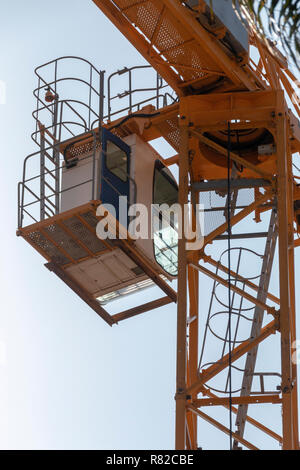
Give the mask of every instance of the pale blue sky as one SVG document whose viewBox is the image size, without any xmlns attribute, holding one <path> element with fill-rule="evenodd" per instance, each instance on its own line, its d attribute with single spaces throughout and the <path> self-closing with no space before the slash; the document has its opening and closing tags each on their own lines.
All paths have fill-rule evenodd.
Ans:
<svg viewBox="0 0 300 470">
<path fill-rule="evenodd" d="M 62 55 L 75 55 L 84 57 L 109 73 L 126 65 L 144 64 L 144 60 L 96 7 L 91 0 L 55 0 L 47 4 L 36 0 L 20 1 L 13 0 L 1 6 L 1 44 L 0 79 L 6 83 L 6 104 L 0 106 L 1 202 L 1 261 L 0 276 L 2 292 L 0 319 L 0 448 L 42 449 L 90 449 L 166 449 L 174 447 L 174 408 L 175 378 L 176 306 L 167 306 L 110 328 L 60 281 L 43 266 L 44 260 L 28 245 L 15 235 L 17 220 L 16 197 L 24 156 L 36 150 L 30 138 L 34 125 L 31 113 L 35 105 L 31 91 L 36 85 L 33 70 L 37 65 Z M 228 448 L 228 438 L 207 424 L 200 422 L 199 445 L 205 448 Z M 157 294 L 150 290 L 135 298 L 113 304 L 114 313 L 151 299 Z M 202 322 L 206 319 L 210 282 L 202 279 L 200 286 Z M 259 363 L 261 370 L 266 363 L 276 371 L 273 339 Z M 280 411 L 278 406 L 276 414 L 270 406 L 266 408 L 267 419 L 279 433 Z M 261 434 L 250 428 L 248 438 L 261 439 Z M 271 447 L 272 441 L 263 437 L 264 446 Z M 221 419 L 228 425 L 228 415 L 225 411 Z M 256 247 L 261 243 L 255 241 L 246 245 Z M 274 278 L 272 291 L 276 292 L 277 282 Z M 253 407 L 253 416 L 262 414 Z M 212 254 L 217 258 L 220 247 Z M 168 150 L 163 149 L 164 156 L 168 156 Z"/>
</svg>

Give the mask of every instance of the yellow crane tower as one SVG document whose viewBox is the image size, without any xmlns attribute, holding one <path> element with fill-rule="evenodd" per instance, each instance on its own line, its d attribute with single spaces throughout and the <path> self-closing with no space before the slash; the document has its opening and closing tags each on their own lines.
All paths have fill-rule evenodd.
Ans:
<svg viewBox="0 0 300 470">
<path fill-rule="evenodd" d="M 248 24 L 233 7 L 231 0 L 93 0 L 98 7 L 135 47 L 158 74 L 154 95 L 137 104 L 133 102 L 132 74 L 137 67 L 123 69 L 110 76 L 108 82 L 108 115 L 104 111 L 104 73 L 82 59 L 89 78 L 73 78 L 88 88 L 87 102 L 62 98 L 60 88 L 65 79 L 59 76 L 60 62 L 79 58 L 66 57 L 57 59 L 35 69 L 39 84 L 34 93 L 37 99 L 37 109 L 34 113 L 37 125 L 33 137 L 40 149 L 25 159 L 22 180 L 19 184 L 19 234 L 46 258 L 48 268 L 58 276 L 111 326 L 129 318 L 170 303 L 177 302 L 176 449 L 198 450 L 198 417 L 229 435 L 231 448 L 258 449 L 245 436 L 245 427 L 250 424 L 276 441 L 285 449 L 299 450 L 294 249 L 300 245 L 300 178 L 293 162 L 293 155 L 300 151 L 300 107 L 297 92 L 298 83 L 282 53 L 270 40 L 261 37 L 249 19 Z M 156 230 L 153 241 L 134 239 L 127 230 L 129 219 L 123 215 L 121 196 L 126 197 L 125 208 L 136 202 L 144 205 L 179 202 L 182 211 L 177 229 L 172 222 Z M 104 308 L 105 303 L 152 285 L 158 285 L 165 296 L 142 305 L 111 315 Z M 273 334 L 281 340 L 274 347 L 281 361 L 276 372 L 256 372 L 258 353 Z M 194 231 L 198 226 L 198 202 L 204 204 L 205 225 L 202 242 L 190 248 L 184 227 L 186 206 L 192 207 L 191 224 Z M 113 113 L 111 105 L 114 98 L 111 91 L 111 78 L 121 75 L 129 76 L 128 106 Z M 264 422 L 265 404 L 282 409 L 282 431 L 279 435 Z M 163 137 L 175 149 L 176 155 L 165 160 L 148 142 Z M 211 296 L 205 330 L 199 332 L 199 298 Z M 228 427 L 202 408 L 229 410 L 230 422 Z M 273 264 L 279 280 L 279 294 L 270 293 L 270 281 Z M 199 275 L 204 275 L 213 280 L 212 292 L 202 292 Z M 264 253 L 257 253 L 249 243 L 255 239 L 265 240 Z M 117 231 L 117 238 L 105 238 L 98 225 L 105 219 L 107 232 Z M 249 416 L 249 404 L 261 408 L 260 420 Z M 175 164 L 180 168 L 178 186 L 168 167 Z M 259 232 L 256 228 L 262 217 L 269 222 L 267 232 Z M 220 257 L 215 256 L 217 243 L 227 241 L 227 247 Z M 38 162 L 39 176 L 33 178 L 29 168 L 32 161 Z M 267 382 L 277 377 L 279 385 L 270 391 Z M 42 74 L 46 67 L 52 67 L 52 79 Z M 246 275 L 251 265 L 259 271 L 256 275 Z M 237 248 L 230 243 L 237 239 L 243 244 Z M 158 214 L 150 215 L 150 219 L 163 220 Z M 277 244 L 278 264 L 273 263 Z M 177 278 L 177 290 L 169 283 Z M 257 378 L 259 391 L 253 387 Z M 219 349 L 212 345 L 217 338 Z M 78 103 L 86 114 L 78 111 Z M 240 330 L 247 335 L 240 338 Z"/>
</svg>

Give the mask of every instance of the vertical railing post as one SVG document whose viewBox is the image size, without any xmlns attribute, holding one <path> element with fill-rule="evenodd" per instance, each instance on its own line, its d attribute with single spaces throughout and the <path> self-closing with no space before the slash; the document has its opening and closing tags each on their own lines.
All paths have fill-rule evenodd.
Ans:
<svg viewBox="0 0 300 470">
<path fill-rule="evenodd" d="M 104 92 L 104 83 L 105 71 L 100 71 L 99 73 L 100 75 L 99 110 L 98 138 L 100 146 L 99 151 L 99 155 L 97 169 L 95 167 L 95 171 L 97 175 L 96 183 L 94 190 L 95 198 L 100 199 L 101 192 L 102 178 L 102 125 L 104 117 L 104 101 L 105 97 Z M 110 77 L 107 83 L 108 90 L 107 88 L 108 98 L 108 120 L 110 120 L 110 114 L 111 110 L 110 105 Z M 96 158 L 96 148 L 95 153 L 94 158 Z M 94 142 L 96 146 L 96 141 L 94 141 Z M 96 160 L 95 165 L 96 167 Z"/>
<path fill-rule="evenodd" d="M 189 314 L 190 320 L 188 332 L 189 337 L 188 354 L 188 374 L 187 381 L 188 385 L 191 385 L 197 381 L 198 373 L 198 344 L 199 340 L 198 327 L 199 292 L 199 272 L 189 265 L 188 270 L 189 305 Z M 192 450 L 197 450 L 197 439 L 198 419 L 196 414 L 189 413 L 187 417 L 187 424 L 189 428 L 189 434 L 191 442 L 191 446 Z M 194 253 L 193 258 L 194 264 L 198 264 L 199 258 Z M 191 396 L 192 400 L 197 398 L 197 393 Z"/>
<path fill-rule="evenodd" d="M 60 181 L 60 175 L 59 154 L 60 156 L 58 145 L 57 135 L 58 117 L 58 111 L 59 97 L 56 93 L 53 104 L 54 108 L 53 119 L 53 135 L 54 139 L 53 152 L 53 162 L 55 166 L 55 173 L 54 171 L 55 177 L 55 213 L 58 214 L 59 212 L 59 203 Z"/>
<path fill-rule="evenodd" d="M 176 398 L 175 446 L 176 450 L 184 450 L 186 447 L 186 378 L 187 354 L 187 259 L 185 233 L 185 207 L 188 201 L 188 175 L 189 163 L 188 161 L 189 149 L 188 125 L 186 116 L 180 115 L 180 140 L 179 163 L 179 203 L 181 210 L 179 217 L 178 263 L 178 291 L 177 314 L 177 356 L 176 379 Z"/>
<path fill-rule="evenodd" d="M 130 68 L 128 72 L 129 76 L 129 91 L 128 89 L 129 93 L 129 112 L 132 113 L 132 71 Z"/>
<path fill-rule="evenodd" d="M 99 81 L 100 79 L 99 88 L 100 88 L 99 91 L 99 123 L 98 128 L 99 126 L 99 132 L 100 134 L 100 129 L 103 121 L 104 115 L 104 101 L 105 97 L 104 92 L 104 83 L 105 71 L 100 70 L 99 75 Z M 109 115 L 109 120 L 110 118 L 110 108 L 108 111 Z M 110 96 L 110 88 L 108 92 Z"/>
<path fill-rule="evenodd" d="M 159 107 L 159 79 L 160 77 L 158 73 L 156 73 L 156 108 L 158 111 Z"/>
<path fill-rule="evenodd" d="M 289 206 L 288 172 L 287 163 L 287 157 L 286 118 L 284 105 L 277 110 L 276 123 L 277 173 L 278 171 L 278 227 L 279 274 L 280 288 L 280 322 L 281 344 L 281 364 L 282 382 L 281 386 L 282 394 L 282 415 L 283 437 L 283 450 L 292 450 L 294 446 L 293 430 L 292 381 L 291 335 L 291 300 L 290 295 L 291 289 L 289 245 L 290 245 Z"/>
<path fill-rule="evenodd" d="M 296 344 L 296 310 L 295 287 L 295 260 L 294 237 L 294 189 L 293 166 L 292 168 L 293 160 L 288 128 L 286 125 L 286 147 L 287 169 L 288 195 L 288 217 L 289 239 L 289 273 L 290 295 L 290 303 L 291 307 L 290 314 L 290 324 L 291 342 L 292 352 Z M 299 433 L 298 410 L 298 395 L 297 372 L 297 361 L 293 359 L 293 354 L 291 367 L 292 371 L 292 385 L 291 396 L 293 412 L 292 411 L 293 419 L 293 450 L 299 450 Z"/>
<path fill-rule="evenodd" d="M 44 130 L 42 127 L 40 130 L 40 219 L 41 221 L 45 219 L 45 141 Z"/>
</svg>

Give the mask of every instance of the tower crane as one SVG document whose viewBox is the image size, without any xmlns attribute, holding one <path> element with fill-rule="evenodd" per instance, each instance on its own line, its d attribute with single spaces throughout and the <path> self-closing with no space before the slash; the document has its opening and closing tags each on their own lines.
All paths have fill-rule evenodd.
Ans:
<svg viewBox="0 0 300 470">
<path fill-rule="evenodd" d="M 89 79 L 76 79 L 88 88 L 88 103 L 81 103 L 85 110 L 85 117 L 77 111 L 79 100 L 62 99 L 60 87 L 64 79 L 59 76 L 59 62 L 80 59 L 68 57 L 56 59 L 36 69 L 38 85 L 34 93 L 37 99 L 35 140 L 40 150 L 25 159 L 22 180 L 19 184 L 19 234 L 47 259 L 46 267 L 60 278 L 111 326 L 132 317 L 168 304 L 177 304 L 177 326 L 175 447 L 179 450 L 198 450 L 199 419 L 230 436 L 230 449 L 255 449 L 259 447 L 245 438 L 247 426 L 251 425 L 280 444 L 283 449 L 299 450 L 295 286 L 295 250 L 300 244 L 300 174 L 293 158 L 300 150 L 300 108 L 297 79 L 290 69 L 286 58 L 273 42 L 261 36 L 252 22 L 228 0 L 92 0 L 144 58 L 158 77 L 153 99 L 134 104 L 131 85 L 123 96 L 129 97 L 129 105 L 117 113 L 112 112 L 111 75 L 108 82 L 108 115 L 104 111 L 104 73 L 85 60 Z M 155 220 L 159 223 L 153 239 L 135 240 L 128 232 L 129 217 L 124 217 L 119 196 L 126 196 L 127 202 L 143 204 L 179 203 L 181 210 L 177 229 L 172 222 L 161 228 L 162 216 L 151 213 L 147 222 Z M 165 296 L 110 316 L 105 308 L 105 303 L 156 284 Z M 204 208 L 204 225 L 200 244 L 190 248 L 184 228 L 186 206 L 191 207 L 191 227 L 197 232 L 200 202 Z M 273 343 L 279 359 L 275 372 L 257 370 L 260 351 L 276 337 L 281 340 Z M 266 425 L 264 413 L 267 406 L 281 408 L 281 433 Z M 161 137 L 174 148 L 175 155 L 167 159 L 152 148 L 151 141 Z M 33 160 L 39 164 L 38 190 L 32 188 L 29 165 Z M 200 304 L 203 297 L 209 299 L 207 319 L 200 332 Z M 107 232 L 117 231 L 118 239 L 105 239 L 98 231 L 98 224 L 105 218 Z M 229 425 L 211 415 L 210 410 L 229 410 Z M 212 292 L 202 292 L 200 275 L 213 280 Z M 278 276 L 280 290 L 275 294 L 270 291 L 272 273 Z M 262 409 L 259 420 L 249 414 L 249 405 Z M 128 75 L 130 84 L 134 68 L 126 67 L 114 75 Z M 173 164 L 179 167 L 178 185 L 169 168 Z M 48 66 L 54 70 L 53 79 L 45 78 L 44 71 Z M 261 220 L 267 221 L 267 230 L 257 229 Z M 255 243 L 263 243 L 262 253 L 255 250 Z M 67 110 L 74 117 L 64 119 Z M 32 207 L 37 207 L 37 215 L 32 215 Z M 25 221 L 28 216 L 34 219 L 30 224 Z M 250 276 L 252 266 L 258 271 Z M 177 278 L 176 290 L 171 284 Z"/>
</svg>

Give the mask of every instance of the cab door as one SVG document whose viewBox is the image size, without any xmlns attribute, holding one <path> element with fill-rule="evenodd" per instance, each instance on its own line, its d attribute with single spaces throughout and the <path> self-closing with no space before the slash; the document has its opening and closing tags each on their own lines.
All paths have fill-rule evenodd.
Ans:
<svg viewBox="0 0 300 470">
<path fill-rule="evenodd" d="M 102 149 L 101 166 L 102 168 L 101 175 L 100 198 L 103 204 L 110 204 L 114 206 L 117 220 L 120 220 L 120 214 L 119 197 L 124 195 L 127 199 L 127 210 L 130 203 L 130 165 L 131 149 L 126 143 L 103 127 L 102 132 Z"/>
</svg>

